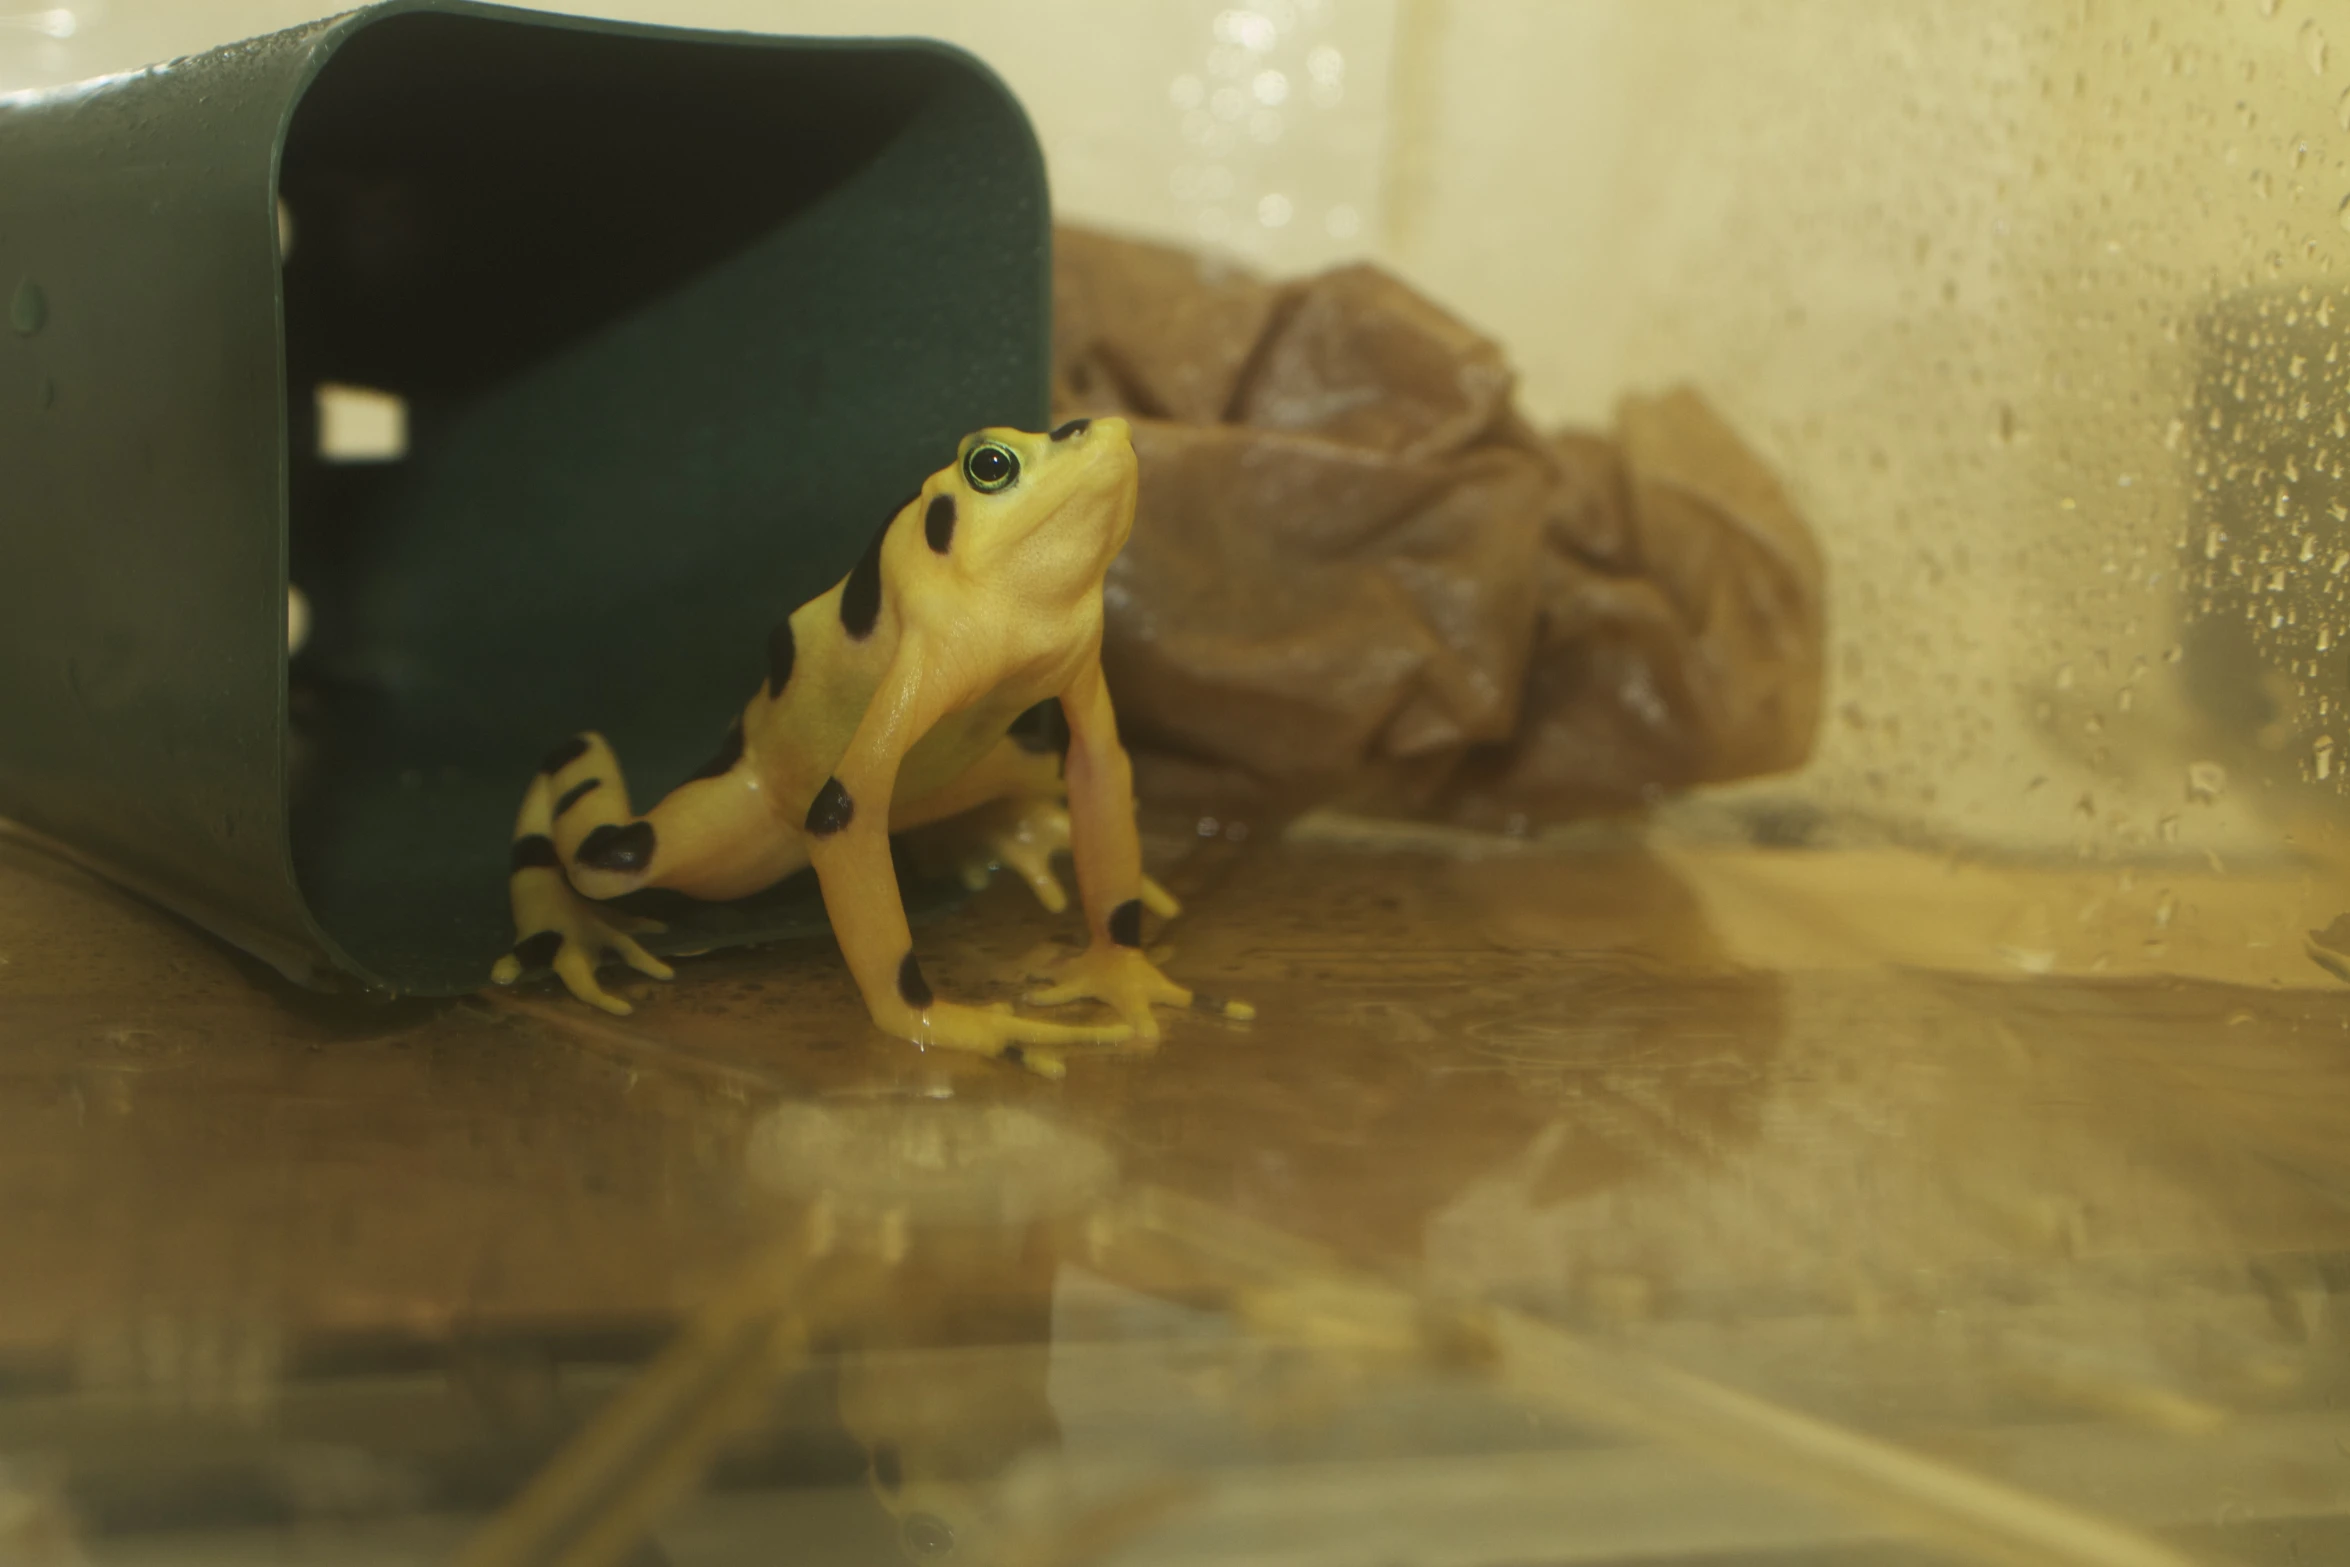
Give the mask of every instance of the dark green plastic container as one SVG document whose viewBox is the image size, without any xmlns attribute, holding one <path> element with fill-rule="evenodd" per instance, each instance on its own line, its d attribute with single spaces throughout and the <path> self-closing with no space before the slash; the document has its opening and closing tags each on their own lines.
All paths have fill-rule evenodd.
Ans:
<svg viewBox="0 0 2350 1567">
<path fill-rule="evenodd" d="M 976 61 L 931 42 L 790 40 L 585 21 L 444 0 L 401 0 L 100 84 L 0 99 L 0 812 L 308 983 L 430 995 L 476 987 L 506 942 L 505 848 L 518 795 L 545 749 L 583 726 L 611 736 L 642 804 L 688 775 L 760 678 L 768 626 L 845 571 L 877 524 L 973 427 L 1042 424 L 1048 405 L 1049 211 L 1040 153 L 1017 103 Z M 411 446 L 398 462 L 338 466 L 316 455 L 315 388 L 328 381 L 386 390 L 407 400 Z M 689 921 L 665 945 L 695 948 L 812 929 L 821 907 L 806 883 Z M 285 598 L 291 579 L 315 606 L 313 639 L 288 670 Z M 279 194 L 294 236 L 281 268 Z"/>
</svg>

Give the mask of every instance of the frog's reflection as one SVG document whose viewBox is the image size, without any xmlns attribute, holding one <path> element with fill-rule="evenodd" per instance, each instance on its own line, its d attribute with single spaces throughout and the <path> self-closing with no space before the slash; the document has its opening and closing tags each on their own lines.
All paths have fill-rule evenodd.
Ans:
<svg viewBox="0 0 2350 1567">
<path fill-rule="evenodd" d="M 1037 1271 L 1033 1296 L 976 1320 L 953 1309 L 956 1292 L 973 1283 L 968 1274 L 919 1268 L 894 1280 L 902 1287 L 840 1345 L 836 1362 L 838 1410 L 843 1426 L 867 1455 L 869 1488 L 891 1517 L 901 1550 L 911 1561 L 970 1563 L 1014 1559 L 1012 1537 L 1021 1532 L 1007 1493 L 1018 1471 L 1047 1463 L 1060 1446 L 1060 1428 L 1048 1401 L 1051 1253 L 1040 1246 L 1011 1265 Z"/>
<path fill-rule="evenodd" d="M 748 1164 L 754 1181 L 797 1202 L 820 1205 L 840 1247 L 870 1249 L 884 1266 L 872 1291 L 826 1333 L 841 1424 L 866 1455 L 868 1487 L 890 1519 L 900 1553 L 918 1564 L 1030 1561 L 1049 1557 L 1053 1520 L 1043 1513 L 1061 1433 L 1048 1396 L 1054 1287 L 1064 1222 L 1108 1195 L 1114 1175 L 1109 1155 L 1094 1142 L 1024 1109 L 933 1103 L 845 1108 L 793 1103 L 772 1111 L 752 1133 Z"/>
</svg>

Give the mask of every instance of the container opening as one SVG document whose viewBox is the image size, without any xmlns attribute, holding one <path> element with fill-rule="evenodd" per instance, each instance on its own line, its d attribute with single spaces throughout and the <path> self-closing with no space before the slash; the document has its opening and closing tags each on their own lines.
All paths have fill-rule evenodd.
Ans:
<svg viewBox="0 0 2350 1567">
<path fill-rule="evenodd" d="M 287 132 L 280 177 L 292 581 L 309 602 L 308 640 L 292 666 L 289 783 L 297 873 L 319 922 L 361 965 L 416 989 L 470 989 L 507 941 L 503 842 L 537 756 L 590 726 L 612 738 L 639 801 L 657 797 L 699 763 L 760 676 L 763 636 L 775 620 L 846 570 L 872 529 L 966 429 L 1044 416 L 1048 285 L 1042 171 L 1020 110 L 985 71 L 939 46 L 633 34 L 600 25 L 439 13 L 393 15 L 358 29 L 309 86 Z M 338 387 L 396 393 L 403 429 L 355 428 Z M 810 897 L 787 924 L 818 919 Z"/>
</svg>

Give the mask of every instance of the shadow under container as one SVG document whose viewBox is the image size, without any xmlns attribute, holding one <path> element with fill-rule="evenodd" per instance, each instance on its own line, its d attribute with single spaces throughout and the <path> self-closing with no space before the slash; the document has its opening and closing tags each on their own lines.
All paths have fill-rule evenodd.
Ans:
<svg viewBox="0 0 2350 1567">
<path fill-rule="evenodd" d="M 897 503 L 981 425 L 1041 426 L 1048 411 L 1049 207 L 1040 151 L 1017 102 L 969 56 L 926 41 L 813 41 L 594 22 L 439 0 L 398 1 L 103 82 L 0 99 L 0 753 L 0 813 L 310 985 L 435 995 L 475 988 L 511 938 L 503 889 L 512 816 L 541 754 L 583 727 L 610 737 L 644 803 L 691 773 L 762 676 L 766 630 L 843 573 Z M 821 901 L 806 876 L 744 904 L 698 908 L 660 946 L 695 949 L 822 929 Z M 371 388 L 405 405 L 405 451 L 394 460 L 344 463 L 320 455 L 319 388 Z M 306 595 L 314 631 L 289 658 L 287 585 Z"/>
</svg>

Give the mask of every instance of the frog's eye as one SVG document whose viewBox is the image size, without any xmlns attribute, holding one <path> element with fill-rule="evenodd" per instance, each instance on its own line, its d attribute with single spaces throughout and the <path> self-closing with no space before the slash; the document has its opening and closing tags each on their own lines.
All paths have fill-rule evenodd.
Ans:
<svg viewBox="0 0 2350 1567">
<path fill-rule="evenodd" d="M 983 493 L 993 493 L 1009 487 L 1019 476 L 1019 462 L 1017 456 L 1007 447 L 991 442 L 975 446 L 964 459 L 963 467 L 965 478 L 972 488 Z"/>
</svg>

